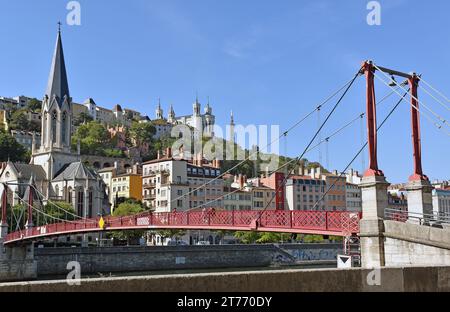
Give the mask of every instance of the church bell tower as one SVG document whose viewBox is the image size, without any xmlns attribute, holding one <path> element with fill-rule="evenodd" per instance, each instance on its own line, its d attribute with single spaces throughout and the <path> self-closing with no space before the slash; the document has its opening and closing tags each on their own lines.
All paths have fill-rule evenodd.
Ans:
<svg viewBox="0 0 450 312">
<path fill-rule="evenodd" d="M 53 56 L 48 82 L 42 105 L 41 130 L 41 147 L 32 154 L 31 164 L 42 165 L 47 174 L 47 177 L 50 181 L 58 171 L 64 164 L 79 160 L 79 156 L 71 153 L 71 146 L 72 124 L 72 99 L 70 96 L 61 35 L 61 28 L 58 29 L 55 50 Z"/>
</svg>

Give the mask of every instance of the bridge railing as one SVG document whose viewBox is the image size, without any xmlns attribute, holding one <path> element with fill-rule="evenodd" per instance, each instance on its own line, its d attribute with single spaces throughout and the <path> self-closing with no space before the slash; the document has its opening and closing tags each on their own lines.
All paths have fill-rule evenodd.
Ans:
<svg viewBox="0 0 450 312">
<path fill-rule="evenodd" d="M 136 215 L 119 217 L 104 217 L 105 224 L 104 228 L 100 228 L 99 219 L 94 219 L 56 223 L 11 233 L 7 236 L 6 241 L 15 241 L 35 237 L 43 237 L 55 235 L 68 235 L 86 232 L 92 232 L 106 230 L 115 230 L 163 228 L 208 229 L 252 230 L 257 229 L 261 231 L 266 230 L 284 232 L 296 232 L 300 231 L 337 234 L 343 235 L 359 233 L 359 222 L 362 214 L 347 212 L 305 211 L 259 211 L 255 210 L 249 211 L 225 211 L 210 209 L 208 210 L 184 212 L 167 212 L 157 213 L 147 212 Z"/>
<path fill-rule="evenodd" d="M 385 211 L 385 219 L 394 221 L 403 222 L 408 222 L 408 221 L 416 223 L 423 225 L 441 225 L 443 224 L 450 225 L 450 214 L 442 213 L 425 214 L 419 213 L 410 212 L 406 210 L 395 209 L 391 208 L 387 208 Z"/>
</svg>

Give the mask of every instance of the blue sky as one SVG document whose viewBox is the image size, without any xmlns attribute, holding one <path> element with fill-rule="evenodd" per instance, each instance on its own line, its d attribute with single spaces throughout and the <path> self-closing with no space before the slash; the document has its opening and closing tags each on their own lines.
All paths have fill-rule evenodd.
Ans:
<svg viewBox="0 0 450 312">
<path fill-rule="evenodd" d="M 291 125 L 354 75 L 363 60 L 372 59 L 378 64 L 408 72 L 415 70 L 445 94 L 450 95 L 448 79 L 450 43 L 448 39 L 450 3 L 445 0 L 423 1 L 389 0 L 381 1 L 382 26 L 369 26 L 366 22 L 368 1 L 282 0 L 128 0 L 81 0 L 81 26 L 63 26 L 63 38 L 71 95 L 77 103 L 91 96 L 99 105 L 110 108 L 117 103 L 153 116 L 157 100 L 160 96 L 166 114 L 172 102 L 178 115 L 190 114 L 196 91 L 203 105 L 209 95 L 219 125 L 227 124 L 231 109 L 235 112 L 236 123 L 244 124 L 278 124 L 283 129 Z M 0 37 L 2 41 L 0 52 L 0 96 L 14 96 L 20 94 L 42 98 L 45 88 L 55 41 L 57 20 L 66 21 L 66 0 L 0 0 Z M 412 153 L 409 108 L 404 102 L 379 135 L 379 164 L 390 182 L 405 182 L 412 171 Z M 422 118 L 423 159 L 425 172 L 432 179 L 450 179 L 450 141 L 448 136 L 435 128 L 426 120 Z M 342 170 L 360 146 L 360 123 L 358 122 L 329 143 L 330 168 Z M 324 131 L 323 137 L 364 111 L 365 103 L 365 81 L 360 77 Z M 280 144 L 281 152 L 294 156 L 301 152 L 317 126 L 316 115 Z M 425 103 L 439 114 L 450 119 L 450 112 L 420 92 Z M 380 120 L 392 106 L 396 98 L 392 97 L 378 110 Z M 377 98 L 388 93 L 388 89 L 377 81 Z M 312 160 L 318 160 L 316 151 L 306 156 Z M 353 166 L 361 171 L 362 163 L 359 159 Z M 322 150 L 325 164 L 325 145 Z"/>
</svg>

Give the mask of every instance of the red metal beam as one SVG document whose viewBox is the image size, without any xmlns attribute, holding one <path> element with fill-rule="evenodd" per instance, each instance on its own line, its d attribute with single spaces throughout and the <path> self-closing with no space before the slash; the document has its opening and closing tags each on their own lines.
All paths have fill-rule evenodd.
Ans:
<svg viewBox="0 0 450 312">
<path fill-rule="evenodd" d="M 413 151 L 414 167 L 414 171 L 413 175 L 408 179 L 411 181 L 429 181 L 428 177 L 423 174 L 421 152 L 421 143 L 420 122 L 420 118 L 418 98 L 418 86 L 420 78 L 414 73 L 408 80 L 409 81 L 411 98 L 411 123 L 412 131 Z"/>
<path fill-rule="evenodd" d="M 375 68 L 371 62 L 367 61 L 368 62 L 363 63 L 363 70 L 365 74 L 367 86 L 366 87 L 366 96 L 367 118 L 368 139 L 369 151 L 369 169 L 365 172 L 364 176 L 384 176 L 383 172 L 378 168 L 377 155 L 377 133 L 376 110 L 376 99 L 375 95 L 374 74 Z"/>
</svg>

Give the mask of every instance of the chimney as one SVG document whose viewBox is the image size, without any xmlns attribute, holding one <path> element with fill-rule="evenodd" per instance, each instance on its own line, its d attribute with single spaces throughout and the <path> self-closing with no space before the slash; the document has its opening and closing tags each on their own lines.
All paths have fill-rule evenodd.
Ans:
<svg viewBox="0 0 450 312">
<path fill-rule="evenodd" d="M 166 150 L 166 157 L 168 158 L 172 158 L 172 150 L 169 146 Z"/>
<path fill-rule="evenodd" d="M 132 173 L 135 174 L 139 174 L 139 164 L 137 163 L 133 165 L 132 169 Z"/>
<path fill-rule="evenodd" d="M 311 168 L 310 175 L 312 179 L 315 179 L 315 168 Z"/>
<path fill-rule="evenodd" d="M 303 164 L 300 164 L 299 169 L 299 174 L 300 176 L 304 176 L 305 172 L 305 169 Z"/>
<path fill-rule="evenodd" d="M 319 179 L 321 178 L 322 172 L 322 168 L 319 166 L 317 169 L 316 174 L 316 178 Z"/>
<path fill-rule="evenodd" d="M 157 152 L 157 159 L 161 159 L 161 153 L 159 149 Z"/>
<path fill-rule="evenodd" d="M 242 174 L 239 174 L 238 178 L 239 182 L 239 188 L 242 189 L 244 185 L 244 178 Z"/>
<path fill-rule="evenodd" d="M 114 168 L 117 169 L 118 169 L 119 166 L 117 161 L 115 161 L 114 164 Z"/>
<path fill-rule="evenodd" d="M 338 176 L 339 175 L 337 170 L 334 170 L 333 173 L 334 175 Z"/>
<path fill-rule="evenodd" d="M 269 166 L 266 166 L 266 178 L 269 178 Z"/>
</svg>

